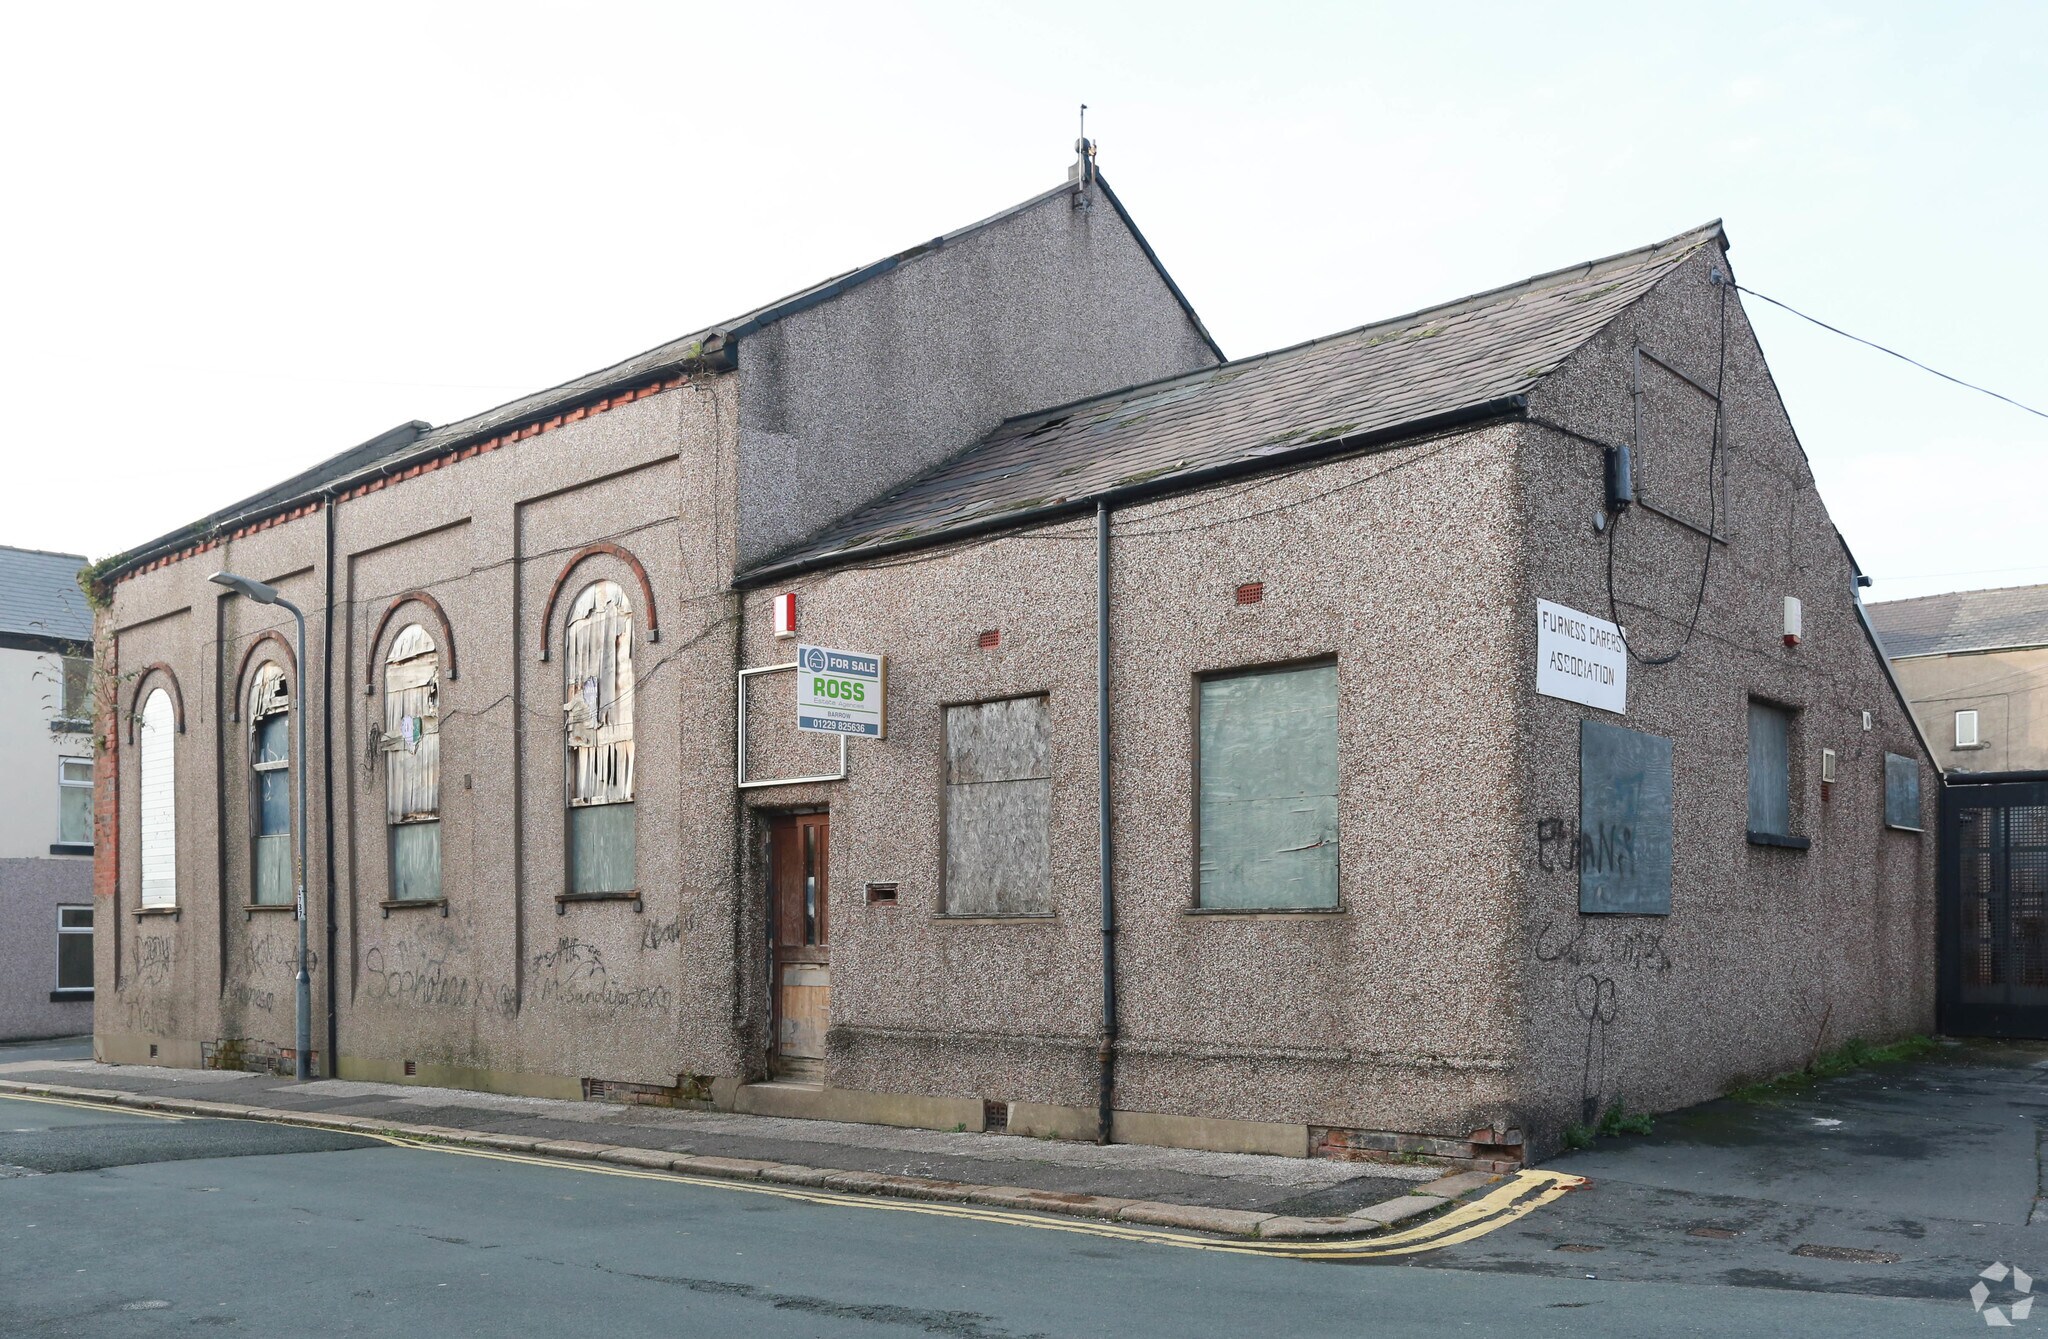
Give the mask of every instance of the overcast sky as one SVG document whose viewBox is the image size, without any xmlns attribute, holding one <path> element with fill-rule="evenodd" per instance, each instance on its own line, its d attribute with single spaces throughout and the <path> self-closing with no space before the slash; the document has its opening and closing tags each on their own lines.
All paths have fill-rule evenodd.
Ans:
<svg viewBox="0 0 2048 1339">
<path fill-rule="evenodd" d="M 407 419 L 445 422 L 576 375 L 1000 209 L 1063 179 L 1083 99 L 1105 172 L 1228 354 L 1247 355 L 1726 220 L 1741 282 L 1946 370 L 2048 409 L 2041 313 L 2048 310 L 2048 5 L 1318 5 L 890 4 L 822 5 L 13 5 L 0 12 L 9 70 L 0 87 L 0 341 L 9 474 L 0 496 L 0 543 L 103 555 L 146 541 Z M 1884 597 L 2048 580 L 2048 422 L 1952 386 L 1751 301 L 1749 307 L 1835 519 Z"/>
</svg>

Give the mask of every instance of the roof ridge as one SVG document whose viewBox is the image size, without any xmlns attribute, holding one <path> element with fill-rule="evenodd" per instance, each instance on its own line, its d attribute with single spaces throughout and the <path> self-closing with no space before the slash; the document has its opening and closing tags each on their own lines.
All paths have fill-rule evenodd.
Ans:
<svg viewBox="0 0 2048 1339">
<path fill-rule="evenodd" d="M 61 551 L 46 550 L 5 544 L 0 544 L 0 551 L 29 555 L 59 558 L 76 559 L 83 565 L 89 561 L 84 555 Z"/>
<path fill-rule="evenodd" d="M 1000 423 L 983 441 L 990 440 L 1010 425 L 1034 422 L 1062 413 L 1070 414 L 1092 404 L 1117 400 L 1148 389 L 1185 382 L 1385 328 L 1401 328 L 1421 322 L 1424 318 L 1458 313 L 1492 305 L 1508 296 L 1534 292 L 1572 278 L 1589 278 L 1602 270 L 1685 243 L 1678 255 L 1688 254 L 1707 241 L 1726 238 L 1722 220 L 1718 218 L 1658 242 L 1556 269 L 1403 314 L 1388 317 L 1226 361 L 1215 366 L 1159 378 L 1015 416 Z"/>
<path fill-rule="evenodd" d="M 1866 608 L 1873 610 L 1935 600 L 1952 599 L 1966 595 L 1999 594 L 2038 590 L 2048 590 L 2048 581 L 2018 585 L 1935 592 L 1918 596 L 1899 597 L 1894 599 L 1865 601 Z"/>
</svg>

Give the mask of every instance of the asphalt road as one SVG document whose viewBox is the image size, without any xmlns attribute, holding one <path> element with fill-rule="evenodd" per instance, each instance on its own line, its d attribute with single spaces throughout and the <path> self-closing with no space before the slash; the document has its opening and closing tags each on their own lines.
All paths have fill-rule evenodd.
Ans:
<svg viewBox="0 0 2048 1339">
<path fill-rule="evenodd" d="M 1869 1288 L 1729 1283 L 1723 1257 L 1690 1281 L 1622 1281 L 1605 1276 L 1600 1253 L 1557 1253 L 1559 1241 L 1614 1233 L 1621 1218 L 1655 1207 L 1581 1190 L 1481 1239 L 1392 1262 L 1320 1263 L 1121 1239 L 1091 1225 L 1053 1219 L 986 1221 L 950 1207 L 887 1200 L 818 1204 L 801 1191 L 721 1185 L 394 1146 L 362 1138 L 235 1121 L 184 1120 L 0 1098 L 0 1333 L 26 1336 L 216 1334 L 405 1336 L 562 1334 L 954 1337 L 1340 1335 L 1932 1335 L 1976 1332 L 1983 1324 L 1961 1298 L 1968 1277 L 1940 1297 L 1871 1295 Z"/>
</svg>

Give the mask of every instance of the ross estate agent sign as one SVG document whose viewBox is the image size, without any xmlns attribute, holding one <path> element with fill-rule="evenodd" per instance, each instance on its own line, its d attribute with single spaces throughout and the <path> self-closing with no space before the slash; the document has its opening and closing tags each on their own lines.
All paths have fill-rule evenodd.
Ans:
<svg viewBox="0 0 2048 1339">
<path fill-rule="evenodd" d="M 798 729 L 806 731 L 879 739 L 885 736 L 885 703 L 886 657 L 800 644 L 796 653 Z"/>
</svg>

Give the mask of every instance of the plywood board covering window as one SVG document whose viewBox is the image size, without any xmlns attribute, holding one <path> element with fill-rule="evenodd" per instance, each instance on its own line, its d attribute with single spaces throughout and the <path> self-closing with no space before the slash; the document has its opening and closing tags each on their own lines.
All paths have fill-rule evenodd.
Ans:
<svg viewBox="0 0 2048 1339">
<path fill-rule="evenodd" d="M 1335 908 L 1338 904 L 1337 755 L 1337 671 L 1334 662 L 1203 678 L 1197 692 L 1199 868 L 1198 904 L 1203 908 L 1241 910 L 1302 910 Z"/>
<path fill-rule="evenodd" d="M 1052 912 L 1049 842 L 1050 791 L 1048 707 L 1043 695 L 947 708 L 946 713 L 946 863 L 945 910 L 954 915 L 1044 915 Z"/>
<path fill-rule="evenodd" d="M 567 754 L 569 891 L 573 893 L 623 892 L 634 888 L 635 834 L 632 805 L 634 794 L 634 718 L 633 611 L 621 586 L 602 580 L 583 589 L 571 607 L 565 642 L 567 700 L 564 706 Z"/>
<path fill-rule="evenodd" d="M 139 727 L 142 891 L 140 904 L 145 908 L 164 908 L 176 906 L 176 845 L 175 710 L 169 692 L 161 687 L 153 689 L 144 701 Z"/>
<path fill-rule="evenodd" d="M 251 686 L 249 751 L 252 789 L 252 900 L 259 905 L 291 904 L 293 896 L 290 697 L 282 668 L 274 662 L 262 665 Z"/>
<path fill-rule="evenodd" d="M 390 896 L 396 900 L 437 900 L 441 895 L 440 881 L 438 651 L 430 636 L 417 624 L 404 627 L 394 639 L 385 666 L 385 715 L 381 745 L 386 755 L 387 817 L 390 852 Z"/>
<path fill-rule="evenodd" d="M 1785 709 L 1752 699 L 1748 712 L 1748 831 L 1755 833 L 1782 836 L 1791 834 L 1790 769 L 1791 714 Z"/>
</svg>

